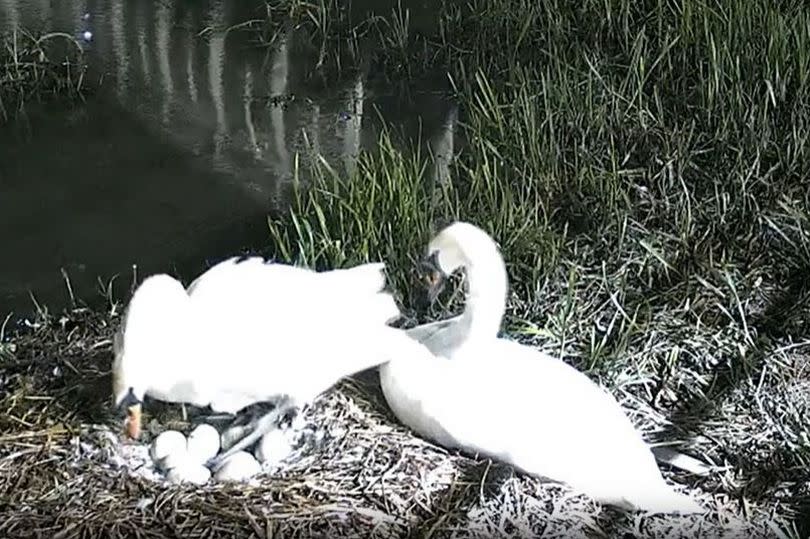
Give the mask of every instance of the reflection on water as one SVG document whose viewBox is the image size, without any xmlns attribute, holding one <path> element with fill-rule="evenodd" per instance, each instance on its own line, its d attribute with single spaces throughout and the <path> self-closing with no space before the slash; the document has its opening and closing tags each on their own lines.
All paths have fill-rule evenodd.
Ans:
<svg viewBox="0 0 810 539">
<path fill-rule="evenodd" d="M 283 210 L 297 152 L 307 156 L 312 147 L 331 163 L 353 169 L 359 150 L 377 141 L 381 119 L 427 141 L 437 157 L 436 174 L 443 182 L 453 145 L 456 110 L 442 95 L 443 81 L 421 85 L 407 97 L 369 82 L 365 74 L 348 73 L 329 84 L 309 85 L 314 63 L 298 50 L 296 33 L 281 34 L 272 48 L 257 47 L 250 32 L 226 29 L 259 16 L 264 5 L 258 2 L 190 1 L 131 2 L 124 0 L 47 1 L 0 0 L 0 34 L 22 27 L 35 33 L 55 31 L 70 33 L 85 44 L 89 84 L 97 87 L 86 104 L 69 108 L 53 105 L 31 107 L 0 129 L 0 237 L 4 255 L 0 271 L 0 316 L 11 309 L 22 315 L 30 308 L 29 290 L 50 307 L 60 308 L 68 297 L 60 269 L 65 268 L 79 297 L 93 298 L 99 277 L 106 279 L 120 273 L 119 294 L 129 286 L 133 264 L 141 275 L 157 271 L 176 271 L 187 280 L 207 264 L 242 249 L 259 249 L 267 244 L 266 214 Z M 430 4 L 414 5 L 423 19 L 430 21 Z M 377 9 L 390 11 L 397 2 L 366 2 Z"/>
</svg>

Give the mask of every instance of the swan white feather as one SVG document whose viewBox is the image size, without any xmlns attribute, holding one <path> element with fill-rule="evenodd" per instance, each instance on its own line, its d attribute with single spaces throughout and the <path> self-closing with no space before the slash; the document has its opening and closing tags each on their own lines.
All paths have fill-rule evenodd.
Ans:
<svg viewBox="0 0 810 539">
<path fill-rule="evenodd" d="M 471 264 L 465 280 L 468 292 L 473 301 L 469 302 L 462 314 L 446 319 L 419 325 L 406 330 L 408 336 L 427 346 L 434 355 L 445 358 L 452 357 L 467 357 L 463 352 L 454 353 L 461 344 L 469 343 L 469 339 L 494 338 L 498 336 L 501 322 L 505 312 L 508 283 L 505 266 L 494 242 L 487 236 L 482 236 L 474 231 L 459 241 L 465 244 L 467 250 L 483 254 L 477 258 L 489 259 L 489 263 L 483 265 L 483 272 L 481 263 Z M 649 447 L 656 460 L 695 475 L 707 476 L 713 470 L 709 465 L 667 447 Z M 472 332 L 475 311 L 483 311 L 490 313 L 485 325 L 479 324 Z M 439 235 L 433 243 L 433 252 L 443 249 L 444 240 Z M 460 231 L 464 226 L 458 223 L 457 227 Z M 449 252 L 456 252 L 449 245 Z"/>
<path fill-rule="evenodd" d="M 447 323 L 408 331 L 411 337 L 423 340 L 432 353 L 451 362 L 418 354 L 408 360 L 395 360 L 380 366 L 381 386 L 390 408 L 404 425 L 444 446 L 478 453 L 507 462 L 530 474 L 564 483 L 602 503 L 655 513 L 696 513 L 704 510 L 689 497 L 674 491 L 664 480 L 650 450 L 613 397 L 575 368 L 525 345 L 497 337 L 505 303 L 507 283 L 503 261 L 493 240 L 486 233 L 470 224 L 459 222 L 449 226 L 431 241 L 428 252 L 446 276 L 461 266 L 467 271 L 468 299 L 465 312 Z"/>
<path fill-rule="evenodd" d="M 187 292 L 179 281 L 167 275 L 154 275 L 143 281 L 130 300 L 116 345 L 113 373 L 115 399 L 118 404 L 130 399 L 140 402 L 146 395 L 159 400 L 211 407 L 216 412 L 235 413 L 252 403 L 286 397 L 297 407 L 307 404 L 342 378 L 377 365 L 410 349 L 412 341 L 401 331 L 386 325 L 400 314 L 393 297 L 382 291 L 385 281 L 382 264 L 367 264 L 344 270 L 321 272 L 280 264 L 266 263 L 261 257 L 243 259 L 232 258 L 214 266 L 192 283 Z"/>
</svg>

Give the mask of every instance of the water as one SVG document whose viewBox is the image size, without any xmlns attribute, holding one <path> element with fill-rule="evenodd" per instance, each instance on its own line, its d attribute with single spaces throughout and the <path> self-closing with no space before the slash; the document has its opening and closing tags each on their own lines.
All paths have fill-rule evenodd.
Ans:
<svg viewBox="0 0 810 539">
<path fill-rule="evenodd" d="M 360 148 L 375 144 L 383 121 L 404 133 L 452 149 L 456 109 L 445 96 L 443 77 L 388 88 L 373 81 L 368 72 L 346 72 L 329 80 L 314 75 L 316 58 L 292 30 L 280 35 L 273 48 L 257 46 L 254 32 L 221 30 L 261 16 L 264 6 L 259 2 L 124 1 L 0 0 L 0 32 L 7 34 L 19 27 L 35 33 L 64 31 L 83 42 L 88 70 L 85 83 L 94 90 L 85 104 L 28 106 L 24 112 L 0 127 L 0 318 L 10 311 L 21 317 L 32 312 L 31 295 L 54 311 L 68 305 L 68 278 L 74 295 L 90 303 L 98 298 L 99 283 L 116 277 L 114 292 L 124 298 L 135 277 L 166 270 L 188 281 L 209 264 L 244 250 L 260 250 L 268 245 L 266 215 L 285 211 L 296 155 L 312 145 L 335 166 L 352 167 Z M 430 5 L 411 3 L 411 27 L 434 23 Z M 379 13 L 389 14 L 397 2 L 353 2 L 355 20 L 371 7 Z M 273 105 L 272 96 L 288 96 L 285 106 Z"/>
</svg>

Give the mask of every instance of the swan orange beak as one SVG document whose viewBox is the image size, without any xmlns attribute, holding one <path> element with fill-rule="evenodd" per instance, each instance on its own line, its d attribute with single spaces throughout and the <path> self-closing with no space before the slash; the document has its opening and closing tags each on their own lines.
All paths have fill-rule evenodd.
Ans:
<svg viewBox="0 0 810 539">
<path fill-rule="evenodd" d="M 139 438 L 141 431 L 141 421 L 142 407 L 140 403 L 136 403 L 127 407 L 127 416 L 125 422 L 126 433 L 131 439 L 136 440 Z"/>
</svg>

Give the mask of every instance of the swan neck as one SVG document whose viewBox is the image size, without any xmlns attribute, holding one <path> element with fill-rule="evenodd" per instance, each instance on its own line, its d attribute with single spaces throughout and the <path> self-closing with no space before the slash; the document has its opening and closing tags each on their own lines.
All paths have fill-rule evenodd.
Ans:
<svg viewBox="0 0 810 539">
<path fill-rule="evenodd" d="M 502 264 L 493 263 L 484 265 L 469 265 L 466 269 L 467 293 L 464 317 L 469 336 L 482 336 L 491 337 L 496 336 L 499 332 L 506 306 L 507 285 L 505 269 Z"/>
</svg>

